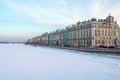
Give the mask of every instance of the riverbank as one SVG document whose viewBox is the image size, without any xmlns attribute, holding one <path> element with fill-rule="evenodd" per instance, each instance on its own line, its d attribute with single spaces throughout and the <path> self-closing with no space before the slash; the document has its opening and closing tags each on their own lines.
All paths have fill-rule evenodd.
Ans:
<svg viewBox="0 0 120 80">
<path fill-rule="evenodd" d="M 98 49 L 94 48 L 96 49 L 83 48 L 84 49 L 78 48 L 67 48 L 67 49 L 80 51 L 85 52 L 89 52 L 93 53 L 91 52 L 96 53 L 102 53 L 107 54 L 120 55 L 120 49 L 112 49 L 104 48 L 106 49 L 102 48 L 96 48 Z M 66 48 L 65 47 L 65 49 L 66 49 Z"/>
<path fill-rule="evenodd" d="M 40 46 L 44 47 L 57 48 L 62 49 L 73 50 L 85 52 L 96 53 L 108 54 L 119 55 L 120 55 L 120 48 L 80 48 L 70 47 L 66 47 L 54 46 L 40 45 L 33 45 L 36 46 Z"/>
<path fill-rule="evenodd" d="M 119 49 L 114 48 L 116 49 L 112 48 L 114 49 L 107 48 L 91 48 L 93 49 L 87 48 L 76 48 L 66 47 L 52 46 L 43 46 L 41 47 L 46 47 L 55 48 L 62 49 L 73 50 L 85 52 L 96 53 L 108 54 L 119 55 L 120 55 L 120 49 Z"/>
</svg>

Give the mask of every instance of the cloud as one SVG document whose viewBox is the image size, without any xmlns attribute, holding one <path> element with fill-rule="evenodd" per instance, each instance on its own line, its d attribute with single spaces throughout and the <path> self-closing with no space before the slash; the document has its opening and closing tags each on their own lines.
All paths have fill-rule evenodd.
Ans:
<svg viewBox="0 0 120 80">
<path fill-rule="evenodd" d="M 120 13 L 120 7 L 119 9 L 120 5 L 120 2 L 116 3 L 113 4 L 111 0 L 111 2 L 108 0 L 92 0 L 91 5 L 91 9 L 90 7 L 91 13 L 91 17 L 102 18 L 104 18 L 109 15 L 109 12 L 112 16 L 116 17 L 115 18 L 118 22 L 119 25 L 120 23 L 120 15 L 119 17 Z M 107 4 L 106 5 L 106 3 L 107 3 Z"/>
<path fill-rule="evenodd" d="M 119 19 L 120 9 L 119 11 L 119 6 L 120 4 L 116 4 L 106 8 L 106 5 L 102 3 L 110 3 L 110 1 L 108 0 L 104 1 L 106 0 L 91 0 L 89 5 L 91 6 L 87 7 L 85 6 L 87 5 L 82 6 L 84 5 L 74 4 L 70 4 L 65 0 L 57 0 L 59 1 L 53 0 L 48 0 L 46 1 L 47 5 L 48 3 L 52 3 L 47 6 L 47 7 L 43 5 L 41 5 L 42 3 L 40 5 L 40 2 L 35 0 L 36 1 L 22 2 L 18 2 L 7 0 L 6 2 L 8 7 L 17 12 L 27 16 L 31 18 L 32 21 L 33 19 L 36 23 L 40 23 L 57 24 L 63 24 L 67 25 L 73 23 L 75 23 L 81 19 L 82 20 L 88 17 L 91 18 L 92 17 L 101 18 L 105 18 L 109 13 L 109 12 Z M 87 17 L 85 17 L 86 15 Z"/>
<path fill-rule="evenodd" d="M 30 17 L 37 22 L 45 23 L 58 24 L 67 24 L 75 22 L 74 21 L 64 14 L 65 9 L 63 8 L 60 9 L 62 10 L 56 10 L 58 9 L 54 8 L 49 7 L 51 8 L 46 8 L 41 6 L 37 3 L 32 1 L 32 2 L 28 4 L 26 3 L 20 3 L 12 1 L 6 1 L 7 6 L 13 10 L 19 13 L 26 15 Z M 62 1 L 62 2 L 64 5 L 64 6 L 68 4 L 63 0 Z M 68 10 L 65 11 L 68 13 L 69 13 L 71 12 L 67 12 Z M 63 15 L 62 13 L 63 12 Z"/>
<path fill-rule="evenodd" d="M 103 11 L 102 0 L 92 0 L 90 6 L 91 4 L 90 9 L 90 16 L 93 17 L 98 17 L 98 14 L 100 16 Z"/>
<path fill-rule="evenodd" d="M 67 6 L 67 2 L 65 0 L 61 0 L 62 4 L 66 6 Z"/>
<path fill-rule="evenodd" d="M 118 20 L 119 25 L 120 23 L 120 3 L 117 3 L 109 9 L 110 13 L 114 16 L 116 20 Z"/>
<path fill-rule="evenodd" d="M 30 6 L 24 3 L 21 3 L 10 1 L 7 0 L 6 2 L 7 6 L 13 10 L 22 14 L 24 14 L 34 17 L 40 17 L 40 15 L 38 15 L 35 11 L 30 8 L 32 7 L 28 7 Z"/>
<path fill-rule="evenodd" d="M 0 19 L 2 25 L 1 25 L 0 29 L 5 28 L 4 26 L 6 26 L 6 28 L 12 30 L 9 32 L 16 32 L 12 34 L 10 33 L 5 33 L 3 34 L 9 35 L 9 34 L 13 35 L 17 33 L 19 33 L 27 37 L 38 35 L 43 32 L 48 31 L 54 30 L 57 28 L 63 28 L 67 25 L 75 23 L 80 20 L 80 21 L 84 21 L 85 19 L 89 19 L 93 17 L 100 18 L 104 18 L 109 15 L 109 11 L 113 17 L 114 16 L 116 20 L 117 18 L 119 25 L 120 23 L 120 2 L 119 0 L 0 0 L 3 2 L 0 4 L 7 6 L 8 8 L 7 10 L 5 6 L 5 8 L 10 15 L 7 15 L 9 17 L 4 17 Z M 18 16 L 17 13 L 19 14 L 20 18 L 15 16 Z M 13 18 L 11 20 L 10 14 Z M 17 32 L 13 31 L 16 30 L 17 30 Z M 65 26 L 64 27 L 60 27 L 63 26 Z M 42 25 L 42 30 L 41 28 Z M 15 28 L 17 29 L 12 29 Z M 8 32 L 10 31 L 5 31 Z M 22 33 L 25 32 L 27 33 Z M 4 15 L 6 16 L 6 14 Z M 19 36 L 18 34 L 17 36 Z M 12 11 L 14 12 L 11 12 Z M 21 31 L 22 30 L 24 31 Z"/>
</svg>

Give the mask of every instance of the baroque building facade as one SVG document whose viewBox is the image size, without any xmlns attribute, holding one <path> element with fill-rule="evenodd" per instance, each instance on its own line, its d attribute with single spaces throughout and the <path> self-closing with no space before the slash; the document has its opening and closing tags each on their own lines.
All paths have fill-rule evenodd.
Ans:
<svg viewBox="0 0 120 80">
<path fill-rule="evenodd" d="M 48 45 L 48 32 L 47 32 L 45 33 L 44 33 L 41 35 L 39 41 L 40 39 L 39 43 L 40 42 L 39 44 L 44 45 Z"/>
<path fill-rule="evenodd" d="M 75 24 L 69 25 L 64 29 L 54 31 L 49 33 L 45 33 L 40 36 L 39 39 L 37 36 L 36 38 L 38 39 L 38 43 L 42 45 L 60 46 L 69 47 L 84 48 L 82 47 L 89 48 L 97 48 L 101 46 L 105 46 L 107 47 L 112 46 L 116 46 L 114 47 L 120 46 L 120 28 L 118 24 L 117 25 L 117 21 L 114 20 L 114 17 L 109 14 L 109 16 L 108 16 L 104 19 L 99 19 L 93 18 L 87 21 L 80 22 L 80 21 Z M 33 38 L 34 40 L 29 39 L 32 41 L 33 41 L 37 39 Z"/>
<path fill-rule="evenodd" d="M 62 46 L 67 46 L 67 30 L 66 29 L 62 29 L 61 31 L 60 29 L 60 36 L 59 34 L 60 40 L 60 45 L 58 46 L 64 47 Z"/>
</svg>

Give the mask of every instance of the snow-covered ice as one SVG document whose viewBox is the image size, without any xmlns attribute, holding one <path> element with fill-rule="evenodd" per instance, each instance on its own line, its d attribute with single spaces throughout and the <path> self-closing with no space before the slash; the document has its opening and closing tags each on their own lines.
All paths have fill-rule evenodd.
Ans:
<svg viewBox="0 0 120 80">
<path fill-rule="evenodd" d="M 99 54 L 88 53 L 84 52 L 69 50 L 52 48 L 48 47 L 37 47 L 29 46 L 22 44 L 0 44 L 0 80 L 120 80 L 120 56 L 111 55 Z"/>
</svg>

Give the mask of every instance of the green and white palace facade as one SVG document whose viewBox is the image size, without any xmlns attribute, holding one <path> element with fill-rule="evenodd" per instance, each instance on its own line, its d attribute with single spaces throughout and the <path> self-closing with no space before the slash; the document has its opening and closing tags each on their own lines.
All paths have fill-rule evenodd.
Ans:
<svg viewBox="0 0 120 80">
<path fill-rule="evenodd" d="M 113 46 L 120 46 L 120 28 L 118 24 L 117 25 L 117 21 L 114 20 L 114 17 L 109 14 L 109 16 L 108 16 L 104 19 L 99 19 L 93 18 L 87 21 L 80 22 L 80 21 L 75 24 L 69 25 L 64 29 L 59 29 L 55 31 L 48 33 L 49 32 L 44 33 L 40 36 L 32 38 L 27 41 L 29 43 L 36 43 L 40 45 L 48 45 L 53 46 L 70 47 L 75 47 L 80 48 L 84 47 L 89 48 L 96 48 L 100 46 L 108 46 L 106 47 Z"/>
</svg>

